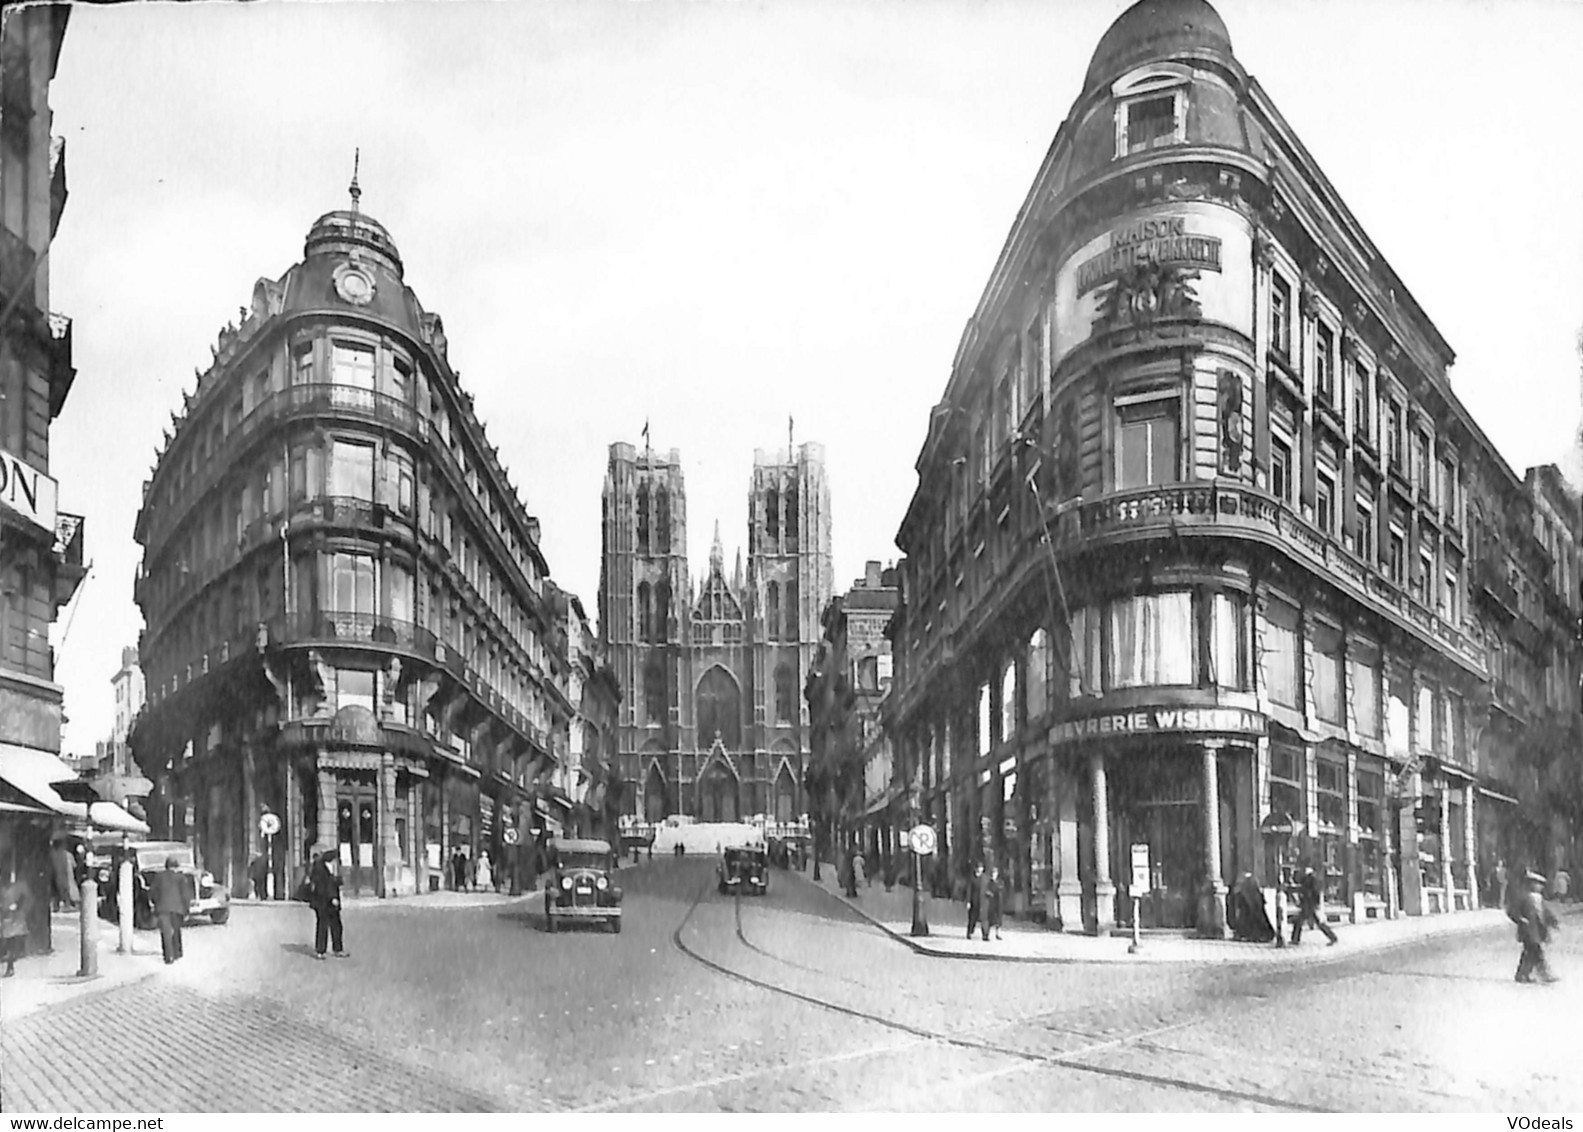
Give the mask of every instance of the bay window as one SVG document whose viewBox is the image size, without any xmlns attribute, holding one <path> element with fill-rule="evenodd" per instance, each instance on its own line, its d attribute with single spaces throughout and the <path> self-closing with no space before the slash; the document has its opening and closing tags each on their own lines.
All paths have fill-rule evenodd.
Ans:
<svg viewBox="0 0 1583 1132">
<path fill-rule="evenodd" d="M 1110 605 L 1110 663 L 1111 685 L 1118 688 L 1139 686 L 1190 685 L 1196 683 L 1195 640 L 1191 594 L 1185 591 L 1128 597 L 1116 600 Z"/>
<path fill-rule="evenodd" d="M 371 556 L 345 553 L 330 554 L 331 580 L 331 610 L 335 612 L 369 614 L 375 613 L 375 561 Z"/>
</svg>

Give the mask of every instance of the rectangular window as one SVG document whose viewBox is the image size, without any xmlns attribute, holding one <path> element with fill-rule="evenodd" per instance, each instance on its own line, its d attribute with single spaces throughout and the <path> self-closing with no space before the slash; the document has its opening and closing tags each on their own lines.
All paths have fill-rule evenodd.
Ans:
<svg viewBox="0 0 1583 1132">
<path fill-rule="evenodd" d="M 1041 372 L 1042 368 L 1042 338 L 1040 321 L 1036 318 L 1025 328 L 1022 351 L 1020 411 L 1025 414 L 1039 396 L 1042 388 Z"/>
<path fill-rule="evenodd" d="M 1435 701 L 1439 692 L 1427 685 L 1420 685 L 1417 690 L 1416 723 L 1414 746 L 1423 750 L 1430 750 L 1434 748 L 1435 713 Z"/>
<path fill-rule="evenodd" d="M 1356 774 L 1358 801 L 1358 824 L 1360 833 L 1369 836 L 1378 836 L 1382 831 L 1381 821 L 1384 792 L 1384 777 L 1382 773 L 1364 769 L 1360 766 Z"/>
<path fill-rule="evenodd" d="M 1111 687 L 1194 685 L 1196 672 L 1191 595 L 1188 591 L 1119 598 L 1110 605 L 1110 663 Z"/>
<path fill-rule="evenodd" d="M 1304 758 L 1303 750 L 1272 742 L 1270 749 L 1270 807 L 1272 813 L 1286 814 L 1300 823 L 1306 823 L 1306 809 L 1303 790 Z"/>
<path fill-rule="evenodd" d="M 1354 362 L 1352 367 L 1353 379 L 1354 413 L 1353 435 L 1357 439 L 1372 446 L 1372 410 L 1373 400 L 1370 375 L 1360 362 Z"/>
<path fill-rule="evenodd" d="M 1414 430 L 1414 466 L 1412 470 L 1413 479 L 1420 492 L 1426 494 L 1431 490 L 1429 451 L 1430 442 L 1428 434 L 1421 430 Z"/>
<path fill-rule="evenodd" d="M 1468 760 L 1466 725 L 1466 718 L 1462 696 L 1447 695 L 1447 709 L 1450 721 L 1450 753 L 1456 761 L 1466 764 Z"/>
<path fill-rule="evenodd" d="M 313 345 L 310 341 L 299 346 L 294 351 L 291 381 L 295 385 L 311 383 L 315 378 Z M 268 377 L 267 373 L 259 376 L 261 382 L 267 385 Z"/>
<path fill-rule="evenodd" d="M 1328 534 L 1333 534 L 1335 518 L 1334 505 L 1334 485 L 1330 478 L 1322 474 L 1316 476 L 1316 504 L 1315 519 L 1319 528 Z"/>
<path fill-rule="evenodd" d="M 1389 405 L 1387 412 L 1388 440 L 1387 459 L 1392 470 L 1401 477 L 1407 478 L 1404 413 L 1400 406 L 1393 401 Z"/>
<path fill-rule="evenodd" d="M 1315 632 L 1313 655 L 1313 691 L 1315 699 L 1314 710 L 1319 719 L 1339 726 L 1344 723 L 1342 696 L 1342 664 L 1340 635 L 1334 631 L 1321 628 Z"/>
<path fill-rule="evenodd" d="M 374 592 L 375 564 L 372 556 L 338 553 L 331 556 L 332 612 L 371 614 L 375 612 Z"/>
<path fill-rule="evenodd" d="M 1409 755 L 1409 715 L 1407 681 L 1399 676 L 1388 679 L 1388 692 L 1386 724 L 1388 749 L 1401 756 Z"/>
<path fill-rule="evenodd" d="M 1278 275 L 1272 273 L 1270 309 L 1270 349 L 1283 358 L 1290 356 L 1290 339 L 1291 293 L 1288 284 Z"/>
<path fill-rule="evenodd" d="M 1126 107 L 1126 153 L 1132 153 L 1160 144 L 1170 144 L 1177 137 L 1177 118 L 1176 95 L 1172 93 L 1155 97 L 1142 99 L 1129 103 Z"/>
<path fill-rule="evenodd" d="M 373 672 L 351 669 L 337 669 L 335 683 L 336 709 L 354 705 L 373 711 L 375 694 L 374 689 L 375 680 Z"/>
<path fill-rule="evenodd" d="M 1377 658 L 1370 653 L 1349 656 L 1351 707 L 1356 728 L 1360 734 L 1377 737 L 1380 733 L 1379 696 Z"/>
<path fill-rule="evenodd" d="M 991 700 L 991 688 L 987 682 L 979 685 L 977 729 L 977 753 L 981 756 L 987 754 L 991 748 L 991 729 L 992 723 Z"/>
<path fill-rule="evenodd" d="M 1016 663 L 1008 662 L 1002 672 L 1000 692 L 1001 720 L 1000 738 L 1003 743 L 1016 735 L 1017 675 Z"/>
<path fill-rule="evenodd" d="M 1358 556 L 1371 565 L 1375 563 L 1375 551 L 1374 542 L 1375 538 L 1374 519 L 1372 506 L 1366 497 L 1360 495 L 1357 500 L 1358 512 L 1355 549 Z"/>
<path fill-rule="evenodd" d="M 1347 825 L 1346 764 L 1322 758 L 1316 761 L 1316 798 L 1320 825 L 1336 832 L 1344 831 Z"/>
<path fill-rule="evenodd" d="M 1322 322 L 1316 325 L 1315 340 L 1315 386 L 1318 396 L 1332 406 L 1336 405 L 1334 382 L 1333 358 L 1334 338 L 1331 332 Z"/>
<path fill-rule="evenodd" d="M 1177 404 L 1174 398 L 1160 398 L 1117 408 L 1116 480 L 1119 491 L 1178 480 L 1178 449 Z"/>
<path fill-rule="evenodd" d="M 1390 534 L 1388 566 L 1388 573 L 1391 581 L 1400 586 L 1405 585 L 1406 554 L 1404 537 L 1400 532 L 1393 529 Z"/>
<path fill-rule="evenodd" d="M 375 449 L 373 445 L 336 440 L 332 444 L 331 495 L 371 502 L 374 500 L 373 483 Z"/>
<path fill-rule="evenodd" d="M 1299 658 L 1296 628 L 1296 610 L 1279 607 L 1272 604 L 1268 613 L 1263 635 L 1261 663 L 1264 687 L 1271 701 L 1291 707 L 1299 707 Z"/>
<path fill-rule="evenodd" d="M 1292 460 L 1291 449 L 1287 443 L 1281 440 L 1272 438 L 1270 442 L 1270 492 L 1282 501 L 1289 503 L 1291 499 L 1292 475 L 1291 476 Z"/>
<path fill-rule="evenodd" d="M 1440 487 L 1439 506 L 1444 520 L 1454 524 L 1457 520 L 1456 470 L 1455 465 L 1448 461 L 1442 460 L 1440 464 Z"/>
<path fill-rule="evenodd" d="M 1245 604 L 1242 594 L 1221 592 L 1214 595 L 1211 647 L 1212 679 L 1217 687 L 1241 691 L 1247 687 Z"/>
<path fill-rule="evenodd" d="M 350 386 L 371 391 L 375 388 L 375 352 L 373 347 L 354 343 L 334 342 L 332 352 L 332 366 L 333 382 L 338 385 Z"/>
<path fill-rule="evenodd" d="M 1462 618 L 1459 571 L 1449 563 L 1444 576 L 1444 607 L 1442 616 L 1454 626 L 1460 626 Z"/>
<path fill-rule="evenodd" d="M 1070 638 L 1068 646 L 1069 667 L 1068 680 L 1068 694 L 1070 698 L 1101 694 L 1101 643 L 1100 620 L 1094 607 L 1079 607 L 1071 611 Z"/>
</svg>

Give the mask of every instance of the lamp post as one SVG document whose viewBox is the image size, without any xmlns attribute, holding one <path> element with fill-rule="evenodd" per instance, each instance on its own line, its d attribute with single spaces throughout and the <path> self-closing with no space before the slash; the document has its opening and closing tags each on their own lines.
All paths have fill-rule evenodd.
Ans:
<svg viewBox="0 0 1583 1132">
<path fill-rule="evenodd" d="M 130 834 L 124 833 L 122 841 L 122 853 L 115 880 L 117 887 L 118 939 L 117 953 L 129 954 L 134 952 L 133 863 L 134 854 L 131 848 Z"/>
</svg>

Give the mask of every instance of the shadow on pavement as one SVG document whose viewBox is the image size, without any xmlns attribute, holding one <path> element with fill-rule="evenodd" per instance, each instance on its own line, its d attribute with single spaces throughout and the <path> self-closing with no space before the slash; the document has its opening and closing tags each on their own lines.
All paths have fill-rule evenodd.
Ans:
<svg viewBox="0 0 1583 1132">
<path fill-rule="evenodd" d="M 297 941 L 292 942 L 287 942 L 280 945 L 282 951 L 311 957 L 316 954 L 314 947 L 310 944 Z"/>
</svg>

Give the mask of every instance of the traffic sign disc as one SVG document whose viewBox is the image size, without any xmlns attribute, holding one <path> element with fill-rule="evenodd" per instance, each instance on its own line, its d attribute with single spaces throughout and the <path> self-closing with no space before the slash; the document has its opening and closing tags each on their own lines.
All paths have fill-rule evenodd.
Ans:
<svg viewBox="0 0 1583 1132">
<path fill-rule="evenodd" d="M 269 838 L 279 833 L 281 826 L 280 818 L 272 812 L 266 812 L 260 819 L 259 827 L 262 835 Z"/>
<path fill-rule="evenodd" d="M 936 849 L 936 834 L 934 828 L 929 825 L 918 825 L 909 832 L 909 842 L 912 850 L 920 855 L 932 855 Z"/>
</svg>

